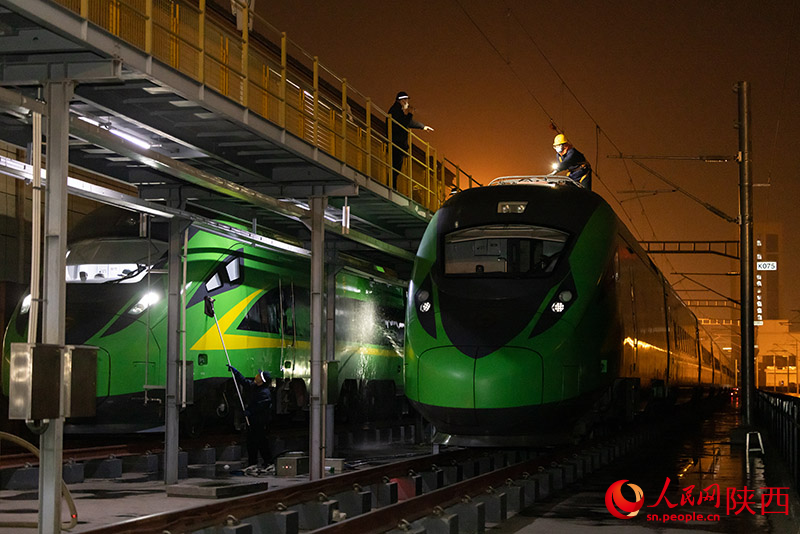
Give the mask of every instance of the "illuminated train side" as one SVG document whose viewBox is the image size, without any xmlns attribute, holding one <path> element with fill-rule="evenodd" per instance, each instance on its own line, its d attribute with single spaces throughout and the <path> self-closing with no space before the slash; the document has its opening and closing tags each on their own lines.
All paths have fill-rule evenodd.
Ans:
<svg viewBox="0 0 800 534">
<path fill-rule="evenodd" d="M 308 407 L 310 370 L 309 260 L 305 257 L 259 247 L 205 231 L 189 229 L 184 286 L 186 323 L 186 359 L 190 366 L 188 389 L 194 400 L 181 413 L 181 424 L 192 434 L 214 421 L 241 422 L 241 411 L 226 364 L 227 360 L 214 320 L 204 314 L 204 297 L 214 298 L 215 311 L 232 364 L 249 377 L 263 368 L 275 378 L 274 407 L 278 413 L 301 413 Z M 167 309 L 166 228 L 153 223 L 148 237 L 139 237 L 139 217 L 126 212 L 104 208 L 88 215 L 71 233 L 67 263 L 66 343 L 98 346 L 97 416 L 86 420 L 68 420 L 67 431 L 85 432 L 142 430 L 162 425 L 166 365 Z M 338 395 L 340 414 L 349 419 L 373 419 L 396 415 L 402 404 L 402 360 L 404 287 L 379 280 L 345 268 L 337 271 L 335 289 L 335 358 L 338 363 L 338 381 L 330 397 L 332 403 Z M 10 343 L 26 341 L 30 297 L 18 304 L 4 336 L 2 367 L 3 395 L 8 396 Z"/>
<path fill-rule="evenodd" d="M 546 443 L 574 439 L 605 418 L 630 418 L 653 398 L 675 396 L 679 391 L 734 386 L 734 363 L 699 330 L 698 322 L 602 197 L 560 179 L 531 179 L 467 190 L 451 197 L 434 216 L 422 239 L 415 262 L 406 310 L 405 389 L 410 403 L 438 429 L 440 441 L 478 446 Z"/>
</svg>

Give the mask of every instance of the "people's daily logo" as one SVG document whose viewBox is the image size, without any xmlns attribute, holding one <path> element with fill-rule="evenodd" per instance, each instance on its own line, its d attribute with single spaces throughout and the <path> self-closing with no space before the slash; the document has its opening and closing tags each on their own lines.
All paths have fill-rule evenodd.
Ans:
<svg viewBox="0 0 800 534">
<path fill-rule="evenodd" d="M 634 517 L 638 514 L 644 503 L 643 492 L 639 486 L 631 483 L 626 485 L 634 491 L 635 501 L 628 501 L 622 494 L 622 487 L 629 480 L 619 480 L 611 485 L 608 489 L 605 495 L 605 503 L 607 508 L 612 515 L 621 519 L 629 519 Z"/>
</svg>

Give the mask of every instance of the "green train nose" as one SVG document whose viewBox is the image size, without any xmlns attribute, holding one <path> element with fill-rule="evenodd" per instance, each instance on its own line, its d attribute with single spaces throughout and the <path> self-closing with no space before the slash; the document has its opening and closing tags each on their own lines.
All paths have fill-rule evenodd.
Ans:
<svg viewBox="0 0 800 534">
<path fill-rule="evenodd" d="M 535 405 L 542 404 L 543 380 L 542 357 L 537 352 L 524 348 L 504 347 L 483 358 L 476 359 L 467 356 L 453 346 L 430 349 L 420 356 L 418 367 L 418 402 L 428 405 L 460 409 L 485 409 Z"/>
</svg>

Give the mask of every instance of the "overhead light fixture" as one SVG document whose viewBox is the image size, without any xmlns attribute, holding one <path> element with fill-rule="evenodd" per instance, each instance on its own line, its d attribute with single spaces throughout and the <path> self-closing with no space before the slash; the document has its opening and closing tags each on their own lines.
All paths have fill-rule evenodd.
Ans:
<svg viewBox="0 0 800 534">
<path fill-rule="evenodd" d="M 109 132 L 134 144 L 146 150 L 150 150 L 151 145 L 147 142 L 134 136 L 122 131 L 110 127 Z"/>
<path fill-rule="evenodd" d="M 148 150 L 151 148 L 151 144 L 144 140 L 120 130 L 113 128 L 107 126 L 94 119 L 85 116 L 79 115 L 78 118 L 83 121 L 94 126 L 104 129 L 117 136 L 130 142 L 143 149 Z"/>
</svg>

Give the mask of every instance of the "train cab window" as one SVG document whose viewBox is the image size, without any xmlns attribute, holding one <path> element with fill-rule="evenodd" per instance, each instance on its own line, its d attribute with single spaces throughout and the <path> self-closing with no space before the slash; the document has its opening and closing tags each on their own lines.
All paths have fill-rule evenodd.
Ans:
<svg viewBox="0 0 800 534">
<path fill-rule="evenodd" d="M 207 293 L 211 293 L 218 290 L 226 285 L 229 287 L 238 285 L 242 283 L 243 263 L 243 259 L 241 255 L 242 250 L 238 250 L 238 254 L 229 256 L 223 261 L 221 265 L 216 268 L 205 283 L 205 288 Z"/>
<path fill-rule="evenodd" d="M 205 286 L 207 291 L 211 292 L 221 287 L 222 286 L 222 282 L 220 278 L 219 273 L 214 273 L 212 277 L 206 282 Z"/>
<path fill-rule="evenodd" d="M 452 275 L 479 276 L 504 276 L 513 277 L 540 276 L 552 272 L 566 244 L 569 235 L 556 229 L 526 225 L 488 225 L 454 231 L 445 236 L 444 251 L 444 264 L 445 274 Z"/>
<path fill-rule="evenodd" d="M 228 279 L 232 282 L 236 281 L 240 278 L 241 274 L 240 266 L 240 262 L 238 258 L 234 258 L 227 263 L 225 267 L 228 275 Z"/>
<path fill-rule="evenodd" d="M 161 241 L 142 238 L 106 238 L 81 241 L 71 244 L 67 252 L 66 265 L 66 283 L 101 283 L 105 282 L 134 283 L 140 281 L 154 265 L 164 257 L 168 249 L 168 243 Z"/>
</svg>

